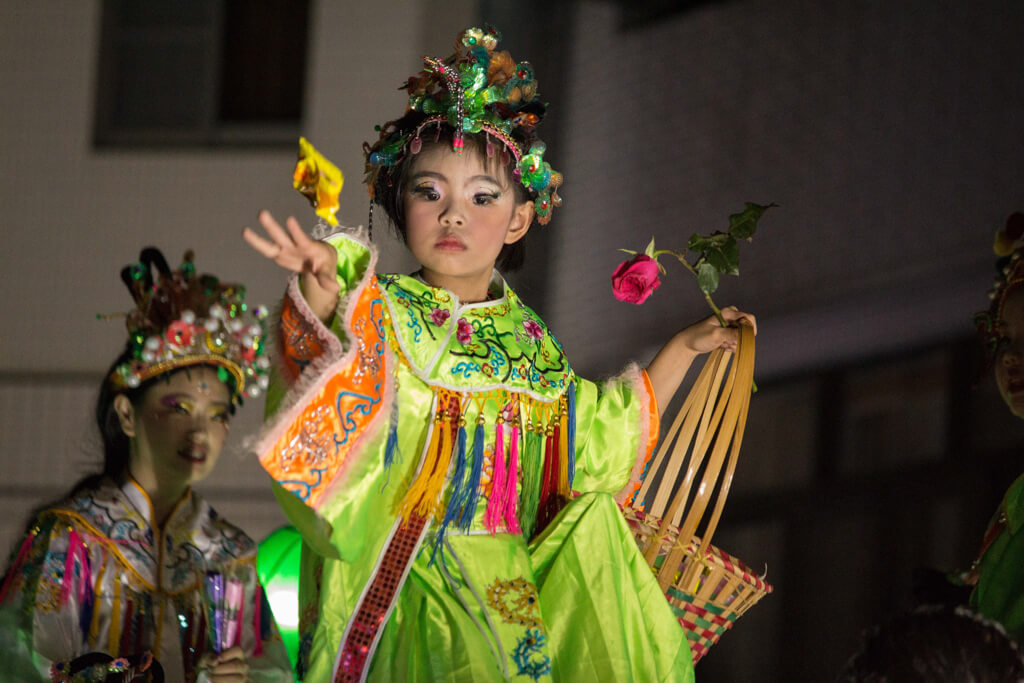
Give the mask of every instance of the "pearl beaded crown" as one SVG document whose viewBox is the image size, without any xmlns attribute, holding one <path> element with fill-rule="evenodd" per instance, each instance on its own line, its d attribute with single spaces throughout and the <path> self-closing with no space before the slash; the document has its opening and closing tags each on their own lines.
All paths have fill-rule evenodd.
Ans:
<svg viewBox="0 0 1024 683">
<path fill-rule="evenodd" d="M 245 289 L 242 285 L 221 283 L 214 275 L 196 275 L 192 250 L 185 253 L 182 265 L 175 271 L 170 270 L 161 252 L 152 247 L 141 250 L 139 262 L 121 269 L 121 277 L 134 299 L 137 307 L 126 314 L 130 360 L 117 366 L 110 377 L 116 387 L 133 388 L 151 378 L 176 369 L 196 365 L 210 365 L 217 368 L 219 378 L 230 386 L 233 402 L 240 403 L 243 395 L 258 397 L 269 383 L 269 361 L 264 353 L 264 333 L 262 324 L 269 311 L 261 305 L 251 309 L 245 302 Z"/>
</svg>

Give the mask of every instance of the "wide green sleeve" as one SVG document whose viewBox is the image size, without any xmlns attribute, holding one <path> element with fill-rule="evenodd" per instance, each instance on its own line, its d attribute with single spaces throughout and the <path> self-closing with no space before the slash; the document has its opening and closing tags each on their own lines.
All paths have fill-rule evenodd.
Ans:
<svg viewBox="0 0 1024 683">
<path fill-rule="evenodd" d="M 612 379 L 599 383 L 577 378 L 576 383 L 576 466 L 573 489 L 580 492 L 599 491 L 623 495 L 630 491 L 641 475 L 643 465 L 650 453 L 652 433 L 656 439 L 658 429 L 656 404 L 643 370 L 634 364 Z"/>
<path fill-rule="evenodd" d="M 266 393 L 265 420 L 276 414 L 288 392 L 307 367 L 326 352 L 333 350 L 340 351 L 345 339 L 343 316 L 346 305 L 354 289 L 368 276 L 374 275 L 370 267 L 373 257 L 372 250 L 354 234 L 339 233 L 324 239 L 337 251 L 337 279 L 340 288 L 337 308 L 329 327 L 318 323 L 306 304 L 301 288 L 301 279 L 294 274 L 288 284 L 282 305 L 278 328 L 278 361 L 271 370 L 271 382 Z"/>
<path fill-rule="evenodd" d="M 1024 529 L 1024 474 L 1009 489 L 1004 499 L 1003 512 L 1006 516 L 1006 527 L 994 540 L 981 558 L 977 584 L 971 596 L 971 605 L 983 616 L 998 621 L 1016 641 L 1021 642 L 1024 637 Z"/>
<path fill-rule="evenodd" d="M 337 252 L 337 275 L 340 291 L 337 308 L 327 325 L 316 317 L 305 302 L 297 275 L 290 280 L 282 303 L 276 335 L 276 361 L 267 398 L 264 429 L 251 446 L 273 481 L 274 494 L 286 515 L 310 547 L 326 557 L 354 557 L 362 551 L 366 534 L 352 532 L 364 525 L 368 515 L 367 504 L 379 497 L 369 491 L 368 470 L 376 471 L 386 436 L 389 407 L 393 394 L 380 321 L 383 311 L 375 274 L 376 252 L 355 233 L 340 233 L 325 239 Z"/>
</svg>

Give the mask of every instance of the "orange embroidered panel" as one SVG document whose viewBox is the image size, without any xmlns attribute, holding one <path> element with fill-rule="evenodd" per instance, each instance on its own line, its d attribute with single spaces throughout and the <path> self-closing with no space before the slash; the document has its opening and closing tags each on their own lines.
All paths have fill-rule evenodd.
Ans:
<svg viewBox="0 0 1024 683">
<path fill-rule="evenodd" d="M 309 392 L 302 396 L 298 405 L 282 411 L 291 418 L 281 432 L 275 432 L 273 444 L 260 456 L 261 464 L 277 482 L 315 509 L 319 507 L 325 489 L 343 467 L 358 440 L 382 410 L 387 371 L 385 357 L 386 340 L 383 325 L 383 302 L 376 280 L 371 278 L 352 305 L 351 325 L 346 335 L 350 346 L 344 357 L 348 362 L 330 365 L 330 376 L 318 379 Z M 307 352 L 317 343 L 315 328 L 293 310 L 295 326 L 290 328 L 302 337 L 295 346 L 286 335 L 288 362 L 300 357 L 295 351 Z M 285 316 L 290 314 L 287 300 L 282 316 L 282 330 L 286 329 Z"/>
<path fill-rule="evenodd" d="M 290 384 L 296 381 L 306 366 L 324 351 L 316 327 L 301 314 L 292 296 L 286 295 L 283 301 L 279 331 L 279 348 L 283 349 L 282 362 L 286 381 Z"/>
</svg>

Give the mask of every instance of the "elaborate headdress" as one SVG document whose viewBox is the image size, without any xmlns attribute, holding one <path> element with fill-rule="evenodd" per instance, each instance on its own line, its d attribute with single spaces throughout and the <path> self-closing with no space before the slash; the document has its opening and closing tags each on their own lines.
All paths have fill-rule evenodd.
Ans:
<svg viewBox="0 0 1024 683">
<path fill-rule="evenodd" d="M 1002 310 L 1008 295 L 1019 285 L 1024 282 L 1024 259 L 1021 254 L 1024 250 L 1024 213 L 1016 212 L 1009 216 L 1004 227 L 996 232 L 993 249 L 998 258 L 996 262 L 997 275 L 989 294 L 991 301 L 989 309 L 975 314 L 974 320 L 989 360 L 993 360 L 996 352 L 1001 334 L 999 329 L 1002 319 Z"/>
<path fill-rule="evenodd" d="M 150 247 L 142 250 L 138 263 L 122 268 L 121 277 L 134 299 L 136 308 L 126 314 L 131 360 L 117 366 L 110 378 L 117 387 L 132 388 L 153 377 L 179 368 L 196 365 L 210 365 L 218 368 L 218 375 L 232 390 L 232 400 L 240 404 L 243 393 L 255 398 L 267 387 L 270 362 L 264 354 L 264 334 L 261 323 L 267 315 L 267 308 L 258 305 L 253 311 L 244 301 L 246 291 L 242 285 L 221 283 L 214 275 L 196 275 L 192 251 L 185 252 L 183 264 L 175 271 L 170 270 L 160 250 Z"/>
<path fill-rule="evenodd" d="M 440 126 L 447 123 L 453 130 L 453 150 L 462 153 L 464 133 L 485 133 L 488 157 L 498 152 L 506 163 L 514 162 L 513 175 L 532 195 L 539 224 L 547 224 L 552 208 L 562 203 L 556 191 L 564 178 L 543 159 L 547 146 L 534 135 L 534 129 L 544 116 L 546 107 L 537 95 L 537 84 L 532 67 L 527 61 L 516 63 L 507 51 L 495 52 L 500 35 L 494 28 L 468 28 L 457 38 L 454 54 L 444 60 L 424 56 L 425 68 L 400 87 L 409 93 L 408 109 L 403 117 L 378 126 L 380 137 L 375 144 L 363 143 L 366 160 L 366 183 L 373 201 L 379 174 L 386 173 L 410 154 L 416 155 L 422 147 L 422 135 L 440 136 Z M 500 143 L 501 151 L 496 151 L 494 142 Z"/>
</svg>

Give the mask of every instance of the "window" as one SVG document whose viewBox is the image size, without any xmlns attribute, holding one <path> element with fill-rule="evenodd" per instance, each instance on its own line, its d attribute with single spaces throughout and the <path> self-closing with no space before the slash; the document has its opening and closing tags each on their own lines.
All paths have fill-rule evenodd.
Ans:
<svg viewBox="0 0 1024 683">
<path fill-rule="evenodd" d="M 308 0 L 162 0 L 158 1 L 106 0 L 103 7 L 95 123 L 95 144 L 100 147 L 248 145 L 259 144 L 293 144 L 302 120 L 309 10 Z"/>
</svg>

